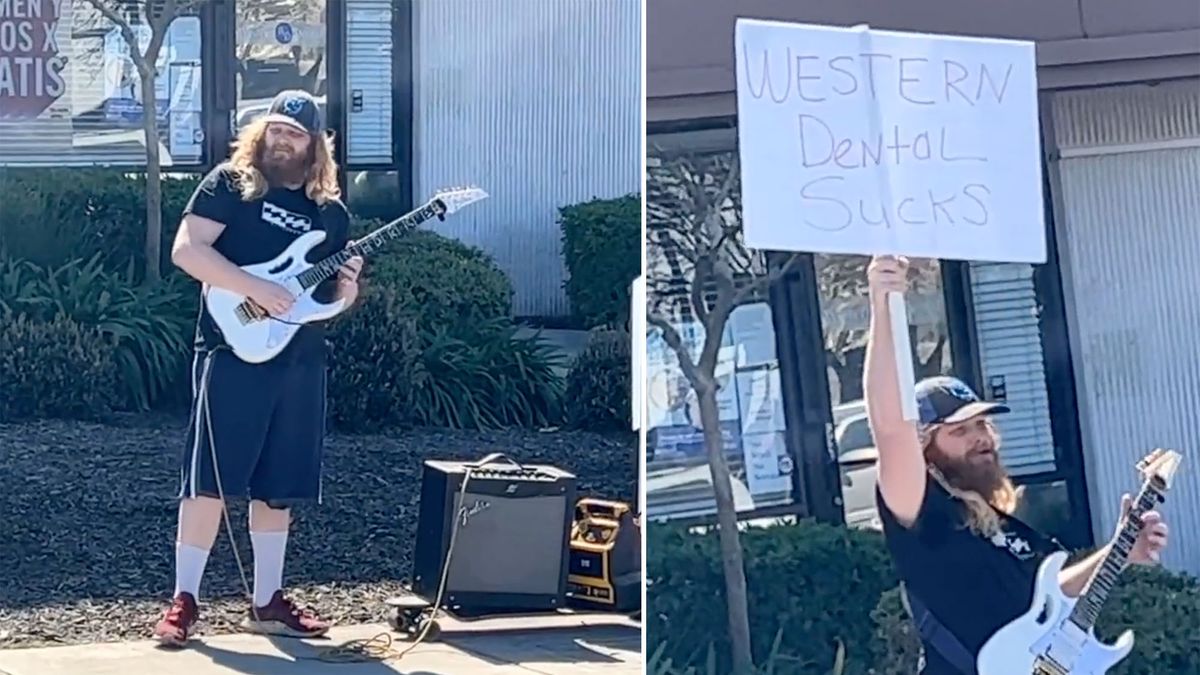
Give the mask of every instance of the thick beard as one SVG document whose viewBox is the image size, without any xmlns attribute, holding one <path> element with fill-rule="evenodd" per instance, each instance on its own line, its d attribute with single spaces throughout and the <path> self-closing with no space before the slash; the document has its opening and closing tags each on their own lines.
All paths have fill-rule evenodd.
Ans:
<svg viewBox="0 0 1200 675">
<path fill-rule="evenodd" d="M 953 459 L 943 455 L 935 445 L 929 448 L 928 460 L 939 469 L 950 485 L 961 490 L 975 492 L 990 502 L 1008 484 L 1008 476 L 1002 465 L 993 457 L 992 461 L 981 463 L 965 459 Z"/>
<path fill-rule="evenodd" d="M 305 182 L 307 173 L 305 158 L 301 156 L 283 157 L 276 157 L 270 148 L 264 147 L 260 157 L 260 169 L 269 185 L 276 187 L 301 184 Z"/>
</svg>

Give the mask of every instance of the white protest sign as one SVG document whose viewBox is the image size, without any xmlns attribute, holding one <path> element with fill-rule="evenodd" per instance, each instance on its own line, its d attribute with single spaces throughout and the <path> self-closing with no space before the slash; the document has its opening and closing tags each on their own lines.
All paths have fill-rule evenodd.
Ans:
<svg viewBox="0 0 1200 675">
<path fill-rule="evenodd" d="M 738 123 L 745 244 L 755 249 L 855 254 L 893 254 L 927 258 L 1042 263 L 1046 259 L 1034 44 L 1027 42 L 782 23 L 738 18 L 735 33 Z"/>
</svg>

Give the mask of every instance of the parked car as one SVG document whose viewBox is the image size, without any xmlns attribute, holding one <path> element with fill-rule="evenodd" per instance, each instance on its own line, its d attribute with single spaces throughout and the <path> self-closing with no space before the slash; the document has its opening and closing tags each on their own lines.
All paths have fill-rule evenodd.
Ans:
<svg viewBox="0 0 1200 675">
<path fill-rule="evenodd" d="M 871 433 L 866 411 L 847 415 L 835 426 L 835 441 L 837 445 L 839 469 L 841 477 L 843 502 L 846 524 L 851 527 L 858 527 L 879 530 L 881 526 L 876 506 L 875 493 L 876 488 L 878 452 Z"/>
</svg>

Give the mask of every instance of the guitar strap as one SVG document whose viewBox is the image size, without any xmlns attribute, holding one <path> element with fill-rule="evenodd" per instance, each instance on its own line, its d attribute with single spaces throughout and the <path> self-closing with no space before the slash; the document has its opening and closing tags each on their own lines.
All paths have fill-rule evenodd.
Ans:
<svg viewBox="0 0 1200 675">
<path fill-rule="evenodd" d="M 971 653 L 952 632 L 947 629 L 932 613 L 922 601 L 916 596 L 901 582 L 901 587 L 910 612 L 918 631 L 924 642 L 930 645 L 940 653 L 942 657 L 964 675 L 976 675 L 975 659 Z"/>
</svg>

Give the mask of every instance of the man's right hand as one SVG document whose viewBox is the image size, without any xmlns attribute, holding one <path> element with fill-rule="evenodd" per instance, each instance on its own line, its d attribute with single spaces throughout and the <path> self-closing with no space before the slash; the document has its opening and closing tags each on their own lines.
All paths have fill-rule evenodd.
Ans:
<svg viewBox="0 0 1200 675">
<path fill-rule="evenodd" d="M 905 293 L 909 287 L 907 278 L 909 266 L 908 258 L 889 256 L 874 256 L 867 269 L 868 288 L 871 298 L 883 299 L 891 292 Z"/>
<path fill-rule="evenodd" d="M 295 299 L 290 292 L 280 285 L 263 279 L 256 279 L 248 295 L 250 299 L 274 316 L 281 316 L 286 314 L 293 304 Z"/>
</svg>

